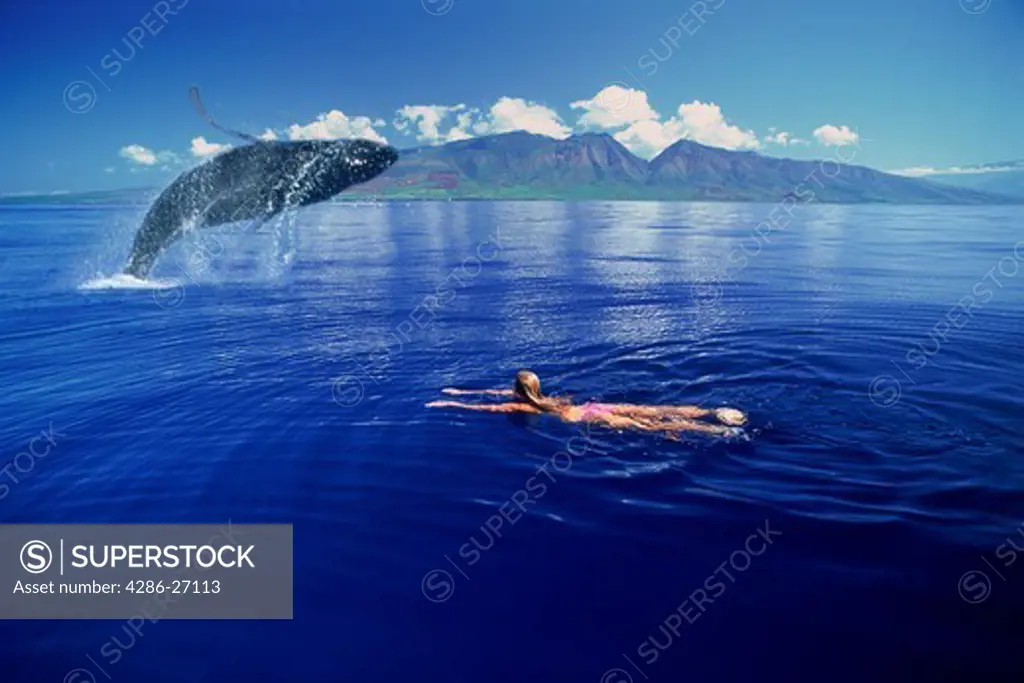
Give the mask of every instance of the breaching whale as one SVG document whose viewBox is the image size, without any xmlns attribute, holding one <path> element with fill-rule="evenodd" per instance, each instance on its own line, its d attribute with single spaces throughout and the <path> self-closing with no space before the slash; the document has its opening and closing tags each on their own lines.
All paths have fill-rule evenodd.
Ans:
<svg viewBox="0 0 1024 683">
<path fill-rule="evenodd" d="M 326 201 L 351 186 L 368 181 L 382 173 L 397 161 L 398 153 L 393 147 L 365 139 L 339 140 L 266 141 L 236 131 L 227 131 L 251 143 L 224 152 L 177 177 L 159 196 L 148 211 L 136 236 L 125 272 L 137 278 L 146 278 L 159 255 L 165 248 L 183 236 L 188 229 L 206 228 L 237 221 L 263 221 L 287 209 Z M 213 125 L 225 131 L 207 116 L 193 87 L 192 97 L 201 114 Z"/>
</svg>

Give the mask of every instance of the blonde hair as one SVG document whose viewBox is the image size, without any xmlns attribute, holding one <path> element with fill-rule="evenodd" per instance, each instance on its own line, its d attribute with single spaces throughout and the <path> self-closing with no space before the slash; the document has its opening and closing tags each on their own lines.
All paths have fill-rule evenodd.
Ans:
<svg viewBox="0 0 1024 683">
<path fill-rule="evenodd" d="M 527 370 L 521 370 L 517 372 L 514 387 L 515 394 L 525 400 L 533 406 L 546 412 L 571 404 L 568 400 L 544 396 L 542 392 L 539 378 L 534 372 Z"/>
</svg>

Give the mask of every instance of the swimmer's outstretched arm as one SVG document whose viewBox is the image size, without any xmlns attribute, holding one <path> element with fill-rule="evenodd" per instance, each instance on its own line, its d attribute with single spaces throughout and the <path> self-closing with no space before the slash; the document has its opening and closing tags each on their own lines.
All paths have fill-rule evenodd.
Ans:
<svg viewBox="0 0 1024 683">
<path fill-rule="evenodd" d="M 438 408 L 459 408 L 469 410 L 506 413 L 529 413 L 536 414 L 542 411 L 526 403 L 509 403 L 488 405 L 474 404 L 469 404 L 453 401 L 434 401 L 425 404 L 425 407 Z"/>
<path fill-rule="evenodd" d="M 516 393 L 512 390 L 504 389 L 482 389 L 484 390 L 470 389 L 443 388 L 441 392 L 450 395 L 478 395 L 482 394 L 487 395 L 513 396 Z"/>
</svg>

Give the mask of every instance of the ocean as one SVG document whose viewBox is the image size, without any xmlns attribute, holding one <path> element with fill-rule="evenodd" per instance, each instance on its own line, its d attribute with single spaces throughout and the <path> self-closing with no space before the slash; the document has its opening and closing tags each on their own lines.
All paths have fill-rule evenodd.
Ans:
<svg viewBox="0 0 1024 683">
<path fill-rule="evenodd" d="M 149 621 L 134 633 L 119 621 L 0 621 L 3 683 L 303 681 L 579 681 L 593 683 L 740 681 L 1019 681 L 1024 669 L 1024 515 L 1021 396 L 1024 389 L 1024 218 L 1016 207 L 797 206 L 790 215 L 773 205 L 710 203 L 415 202 L 318 205 L 252 231 L 188 239 L 166 252 L 148 284 L 118 278 L 145 207 L 55 204 L 0 207 L 0 523 L 286 523 L 295 525 L 293 621 Z M 666 437 L 562 424 L 553 418 L 427 409 L 445 387 L 507 388 L 521 367 L 538 372 L 546 391 L 589 400 L 738 407 L 752 418 L 740 437 Z M 45 455 L 21 455 L 42 434 Z"/>
</svg>

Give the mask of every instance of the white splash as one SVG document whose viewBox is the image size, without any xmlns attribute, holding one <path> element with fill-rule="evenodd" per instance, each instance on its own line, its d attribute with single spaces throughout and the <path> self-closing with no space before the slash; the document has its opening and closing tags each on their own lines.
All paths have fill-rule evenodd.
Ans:
<svg viewBox="0 0 1024 683">
<path fill-rule="evenodd" d="M 118 289 L 123 290 L 159 290 L 180 287 L 182 283 L 175 279 L 141 279 L 125 273 L 120 273 L 112 276 L 99 276 L 80 285 L 79 289 L 85 291 Z"/>
</svg>

